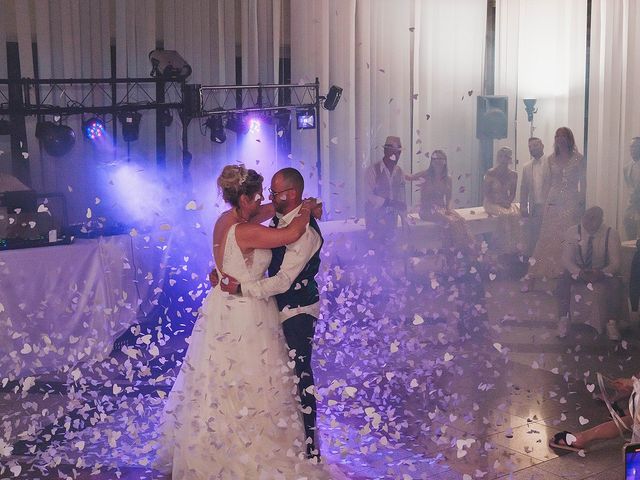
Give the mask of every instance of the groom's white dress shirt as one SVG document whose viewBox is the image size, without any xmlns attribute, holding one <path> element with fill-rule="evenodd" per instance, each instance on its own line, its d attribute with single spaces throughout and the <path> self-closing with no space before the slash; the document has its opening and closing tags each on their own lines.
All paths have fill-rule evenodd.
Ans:
<svg viewBox="0 0 640 480">
<path fill-rule="evenodd" d="M 314 254 L 321 248 L 322 242 L 320 236 L 311 226 L 307 225 L 305 232 L 297 241 L 287 245 L 283 261 L 280 269 L 275 276 L 249 282 L 242 282 L 242 288 L 243 295 L 258 298 L 267 298 L 287 291 Z M 286 308 L 279 313 L 281 322 L 300 314 L 307 314 L 317 318 L 319 314 L 319 301 L 314 304 L 295 308 Z M 279 219 L 278 228 L 285 228 L 299 213 L 301 205 L 285 215 L 276 214 Z"/>
</svg>

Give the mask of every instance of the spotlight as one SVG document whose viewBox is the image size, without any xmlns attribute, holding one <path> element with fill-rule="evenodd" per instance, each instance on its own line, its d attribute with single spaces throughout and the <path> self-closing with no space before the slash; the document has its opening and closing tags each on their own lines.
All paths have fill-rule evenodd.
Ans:
<svg viewBox="0 0 640 480">
<path fill-rule="evenodd" d="M 323 106 L 326 110 L 333 111 L 336 107 L 341 97 L 343 90 L 342 88 L 334 85 L 331 86 L 327 95 L 324 101 Z"/>
<path fill-rule="evenodd" d="M 55 157 L 59 157 L 69 152 L 73 147 L 75 143 L 75 132 L 68 126 L 46 121 L 36 123 L 35 137 L 40 140 L 45 151 L 50 155 Z"/>
<path fill-rule="evenodd" d="M 256 117 L 253 117 L 248 119 L 248 128 L 249 133 L 254 134 L 259 134 L 261 129 L 261 123 L 260 119 Z"/>
<path fill-rule="evenodd" d="M 226 140 L 226 135 L 224 127 L 224 120 L 222 114 L 214 114 L 209 117 L 205 123 L 205 127 L 210 128 L 210 138 L 212 142 L 220 144 L 224 143 Z"/>
<path fill-rule="evenodd" d="M 82 122 L 82 128 L 84 135 L 87 139 L 94 140 L 103 136 L 106 132 L 104 121 L 97 117 L 93 117 L 88 120 Z"/>
<path fill-rule="evenodd" d="M 233 113 L 227 120 L 226 128 L 234 132 L 238 135 L 243 135 L 249 133 L 249 123 L 245 120 L 245 115 L 237 113 Z"/>
<path fill-rule="evenodd" d="M 528 122 L 533 122 L 533 118 L 535 113 L 537 113 L 537 108 L 536 110 L 535 105 L 537 101 L 537 99 L 533 98 L 525 98 L 527 99 L 523 99 L 523 101 L 525 105 L 525 109 L 527 114 Z"/>
<path fill-rule="evenodd" d="M 305 129 L 314 129 L 316 125 L 315 124 L 315 108 L 308 108 L 310 109 L 296 111 L 296 121 L 298 130 Z"/>
<path fill-rule="evenodd" d="M 121 113 L 118 117 L 122 125 L 122 135 L 123 139 L 127 142 L 131 142 L 137 140 L 139 135 L 139 128 L 142 115 L 138 112 L 134 111 L 130 112 Z"/>
<path fill-rule="evenodd" d="M 10 135 L 11 131 L 10 128 L 10 124 L 8 120 L 4 119 L 0 119 L 0 135 Z"/>
</svg>

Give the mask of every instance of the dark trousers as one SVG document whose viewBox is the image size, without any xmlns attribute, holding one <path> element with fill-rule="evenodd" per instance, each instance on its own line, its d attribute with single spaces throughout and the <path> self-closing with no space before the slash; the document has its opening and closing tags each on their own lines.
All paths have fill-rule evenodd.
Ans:
<svg viewBox="0 0 640 480">
<path fill-rule="evenodd" d="M 313 451 L 317 449 L 315 433 L 316 429 L 316 400 L 314 395 L 305 391 L 308 387 L 314 385 L 314 381 L 311 363 L 312 348 L 315 330 L 316 318 L 307 314 L 300 314 L 286 320 L 283 324 L 283 330 L 287 344 L 290 350 L 295 350 L 295 372 L 299 380 L 298 391 L 303 411 L 303 420 L 306 438 L 312 440 L 312 444 L 307 444 L 307 454 L 311 455 Z"/>
<path fill-rule="evenodd" d="M 606 277 L 597 284 L 604 284 L 605 290 L 605 297 L 610 301 L 612 306 L 609 309 L 612 318 L 616 320 L 620 319 L 622 304 L 624 300 L 623 283 L 621 277 L 616 276 L 612 277 Z M 560 317 L 569 315 L 571 296 L 571 286 L 574 284 L 584 284 L 585 282 L 579 279 L 574 280 L 569 271 L 565 270 L 563 274 L 558 280 L 556 288 L 556 296 L 558 303 L 558 314 Z"/>
</svg>

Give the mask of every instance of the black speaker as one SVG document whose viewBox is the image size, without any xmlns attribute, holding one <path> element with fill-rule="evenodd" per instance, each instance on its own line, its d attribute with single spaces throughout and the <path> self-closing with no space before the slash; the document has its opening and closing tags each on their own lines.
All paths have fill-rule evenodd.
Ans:
<svg viewBox="0 0 640 480">
<path fill-rule="evenodd" d="M 201 85 L 199 84 L 184 84 L 182 90 L 183 114 L 190 118 L 194 118 L 199 116 L 202 110 L 200 91 Z"/>
<path fill-rule="evenodd" d="M 481 139 L 498 139 L 507 138 L 508 134 L 508 124 L 507 120 L 508 114 L 508 96 L 477 96 L 476 138 Z"/>
</svg>

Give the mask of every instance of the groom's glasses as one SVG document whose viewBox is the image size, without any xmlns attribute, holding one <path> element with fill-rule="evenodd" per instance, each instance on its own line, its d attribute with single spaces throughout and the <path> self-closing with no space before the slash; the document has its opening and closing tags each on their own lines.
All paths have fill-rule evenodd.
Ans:
<svg viewBox="0 0 640 480">
<path fill-rule="evenodd" d="M 295 188 L 291 187 L 277 192 L 272 190 L 271 188 L 268 188 L 269 196 L 271 198 L 276 196 L 286 191 L 294 189 Z"/>
</svg>

